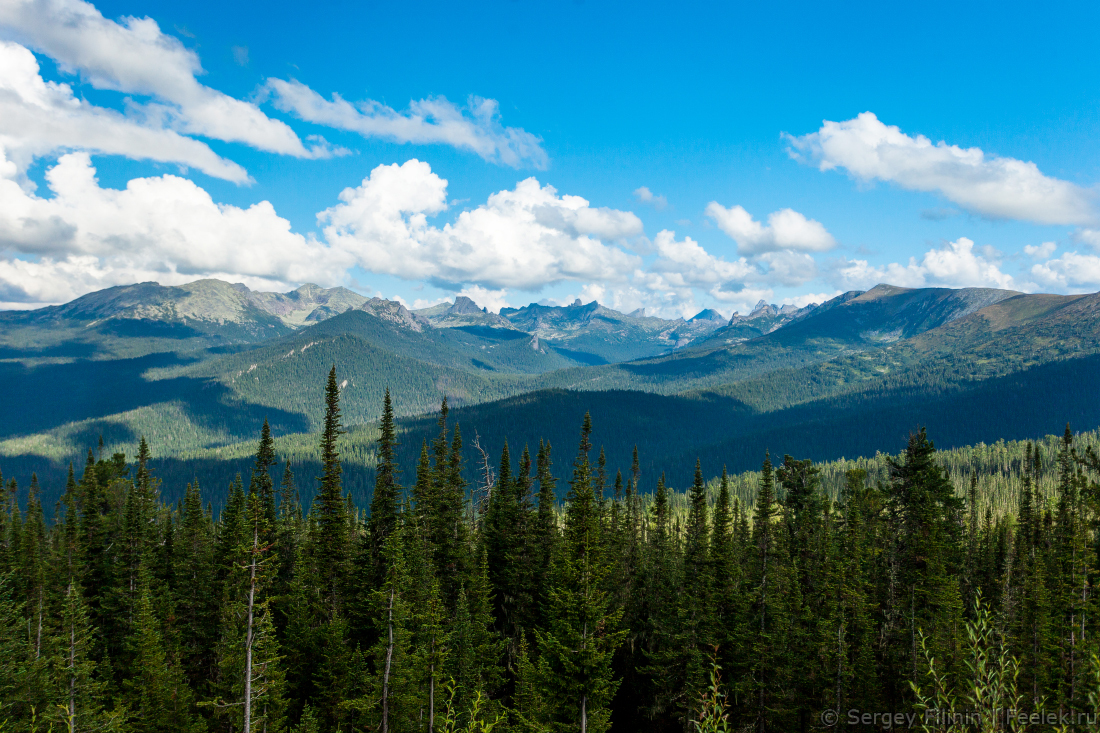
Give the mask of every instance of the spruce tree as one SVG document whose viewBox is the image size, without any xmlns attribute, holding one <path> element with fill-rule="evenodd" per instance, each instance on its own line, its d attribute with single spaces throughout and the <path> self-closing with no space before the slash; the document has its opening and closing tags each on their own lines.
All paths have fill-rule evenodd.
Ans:
<svg viewBox="0 0 1100 733">
<path fill-rule="evenodd" d="M 545 695 L 552 707 L 549 714 L 552 730 L 600 733 L 610 728 L 610 703 L 619 685 L 612 675 L 612 657 L 626 634 L 617 628 L 622 612 L 613 606 L 602 586 L 603 575 L 608 571 L 606 558 L 602 556 L 601 529 L 589 458 L 591 427 L 590 417 L 586 414 L 569 494 L 562 539 L 553 558 L 547 630 L 536 632 L 540 656 L 539 662 Z"/>
<path fill-rule="evenodd" d="M 935 448 L 923 428 L 911 435 L 901 460 L 889 459 L 890 480 L 887 505 L 892 543 L 891 555 L 898 589 L 887 612 L 890 616 L 886 633 L 887 644 L 886 657 L 890 680 L 917 679 L 917 628 L 927 635 L 930 653 L 950 664 L 953 660 L 946 657 L 955 646 L 953 635 L 961 626 L 962 603 L 956 578 L 961 565 L 962 549 L 960 532 L 962 503 L 942 469 L 934 460 Z M 909 692 L 901 684 L 887 691 L 887 703 L 899 704 Z"/>
<path fill-rule="evenodd" d="M 378 458 L 374 491 L 372 498 L 367 532 L 370 545 L 369 557 L 374 558 L 375 575 L 372 581 L 372 587 L 377 587 L 381 584 L 383 576 L 387 571 L 383 562 L 383 549 L 390 534 L 396 530 L 398 519 L 398 506 L 401 488 L 397 480 L 398 469 L 396 463 L 395 452 L 397 445 L 392 403 L 387 389 L 385 393 L 377 454 Z"/>
<path fill-rule="evenodd" d="M 219 598 L 212 592 L 215 579 L 213 537 L 214 530 L 204 512 L 200 488 L 197 481 L 186 485 L 182 514 L 176 547 L 179 581 L 173 599 L 180 635 L 181 664 L 190 683 L 195 691 L 204 691 L 214 672 L 214 648 L 217 635 L 217 618 Z"/>
<path fill-rule="evenodd" d="M 136 593 L 137 599 L 129 655 L 133 660 L 133 674 L 124 681 L 125 696 L 131 716 L 130 729 L 142 733 L 184 733 L 203 730 L 202 722 L 192 711 L 194 700 L 181 669 L 173 663 L 166 652 L 160 622 L 154 613 L 149 571 L 142 565 L 137 570 Z"/>
<path fill-rule="evenodd" d="M 320 446 L 322 465 L 319 490 L 311 510 L 315 523 L 315 533 L 311 543 L 314 563 L 328 617 L 333 618 L 341 612 L 342 596 L 345 568 L 348 557 L 347 538 L 347 513 L 342 487 L 342 468 L 337 444 L 340 436 L 344 434 L 339 401 L 340 394 L 334 365 L 329 373 L 325 391 L 326 412 Z"/>
</svg>

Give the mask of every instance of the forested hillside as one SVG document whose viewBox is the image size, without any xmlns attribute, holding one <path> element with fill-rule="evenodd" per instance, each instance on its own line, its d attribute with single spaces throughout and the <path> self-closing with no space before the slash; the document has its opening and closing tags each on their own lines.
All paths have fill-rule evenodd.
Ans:
<svg viewBox="0 0 1100 733">
<path fill-rule="evenodd" d="M 213 513 L 208 486 L 191 481 L 182 492 L 159 477 L 144 439 L 134 460 L 94 448 L 69 473 L 59 503 L 49 504 L 37 476 L 23 489 L 9 477 L 0 528 L 0 721 L 13 730 L 216 731 L 547 731 L 814 730 L 870 715 L 911 715 L 924 730 L 957 730 L 954 714 L 990 727 L 1010 709 L 1040 722 L 1011 729 L 1057 730 L 1087 730 L 1097 715 L 1099 612 L 1092 588 L 1100 568 L 1100 457 L 1096 432 L 938 452 L 923 428 L 897 443 L 901 453 L 821 465 L 776 453 L 760 455 L 761 470 L 704 480 L 720 468 L 690 462 L 691 486 L 677 493 L 638 459 L 625 471 L 610 471 L 587 414 L 571 443 L 509 443 L 486 459 L 444 406 L 413 463 L 397 460 L 398 433 L 389 399 L 369 454 L 349 449 L 342 422 L 338 374 L 330 370 L 316 472 L 281 460 L 293 445 L 274 440 L 265 423 L 241 474 L 231 479 L 226 505 Z M 343 458 L 375 464 L 370 500 L 346 493 Z"/>
<path fill-rule="evenodd" d="M 169 306 L 142 299 L 142 288 L 108 290 L 46 313 L 8 318 L 19 327 L 0 333 L 8 347 L 0 361 L 6 396 L 0 414 L 0 462 L 25 480 L 33 472 L 55 479 L 102 437 L 108 452 L 134 453 L 141 435 L 149 437 L 160 475 L 186 480 L 219 476 L 228 469 L 219 463 L 252 439 L 266 418 L 274 435 L 300 445 L 303 462 L 318 461 L 313 437 L 323 424 L 318 382 L 334 363 L 338 368 L 345 422 L 358 428 L 356 450 L 365 455 L 381 412 L 383 392 L 389 387 L 402 436 L 398 454 L 403 463 L 415 462 L 419 446 L 434 431 L 431 414 L 446 396 L 457 423 L 495 454 L 507 438 L 532 446 L 542 437 L 559 446 L 573 441 L 576 423 L 590 411 L 610 467 L 626 470 L 637 443 L 645 472 L 667 471 L 670 484 L 687 486 L 695 456 L 738 472 L 755 466 L 764 450 L 789 451 L 820 461 L 891 450 L 917 425 L 927 425 L 944 447 L 1039 437 L 1066 420 L 1088 429 L 1100 425 L 1100 405 L 1090 394 L 1100 370 L 1100 296 L 1023 295 L 1004 290 L 878 287 L 801 310 L 763 306 L 681 349 L 659 357 L 587 366 L 576 344 L 594 338 L 613 351 L 620 339 L 643 339 L 647 322 L 675 332 L 674 323 L 592 306 L 529 307 L 502 315 L 488 313 L 467 299 L 414 314 L 395 302 L 371 299 L 260 342 L 211 344 L 210 335 L 179 322 L 136 317 L 141 314 L 169 312 L 230 318 L 230 304 L 342 303 L 339 292 L 306 289 L 278 297 L 205 284 Z M 369 462 L 349 466 L 348 485 L 359 496 L 367 496 L 374 479 Z M 212 486 L 216 505 L 226 501 L 220 478 Z M 100 323 L 64 319 L 113 314 Z M 32 325 L 46 317 L 57 335 Z"/>
</svg>

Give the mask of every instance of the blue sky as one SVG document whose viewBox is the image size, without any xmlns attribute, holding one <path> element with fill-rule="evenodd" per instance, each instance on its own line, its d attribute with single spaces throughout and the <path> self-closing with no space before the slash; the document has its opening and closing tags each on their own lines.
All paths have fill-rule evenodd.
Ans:
<svg viewBox="0 0 1100 733">
<path fill-rule="evenodd" d="M 759 299 L 801 303 L 876 284 L 1008 287 L 1028 291 L 1081 292 L 1100 290 L 1100 74 L 1096 3 L 1062 4 L 1054 8 L 986 3 L 908 6 L 785 4 L 781 7 L 635 3 L 238 3 L 48 0 L 8 0 L 0 10 L 0 149 L 0 301 L 11 307 L 63 301 L 101 287 L 146 279 L 175 284 L 210 275 L 275 290 L 312 280 L 423 305 L 464 293 L 489 306 L 595 299 L 626 311 L 641 306 L 666 316 L 689 315 L 704 307 L 743 312 Z"/>
</svg>

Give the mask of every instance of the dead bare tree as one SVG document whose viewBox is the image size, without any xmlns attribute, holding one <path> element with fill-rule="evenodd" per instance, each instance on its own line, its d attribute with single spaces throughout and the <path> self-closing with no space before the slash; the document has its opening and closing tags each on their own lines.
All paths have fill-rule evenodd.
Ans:
<svg viewBox="0 0 1100 733">
<path fill-rule="evenodd" d="M 481 447 L 479 436 L 475 430 L 475 435 L 472 445 L 481 454 L 482 474 L 480 482 L 473 488 L 471 511 L 475 514 L 474 519 L 484 513 L 488 506 L 495 483 L 496 478 L 489 455 L 486 450 Z"/>
</svg>

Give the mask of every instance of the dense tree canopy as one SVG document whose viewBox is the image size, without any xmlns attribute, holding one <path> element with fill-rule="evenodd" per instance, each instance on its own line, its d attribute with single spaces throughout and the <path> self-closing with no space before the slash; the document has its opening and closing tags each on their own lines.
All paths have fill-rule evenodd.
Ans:
<svg viewBox="0 0 1100 733">
<path fill-rule="evenodd" d="M 568 476 L 556 476 L 551 444 L 511 445 L 467 487 L 462 433 L 442 404 L 435 441 L 422 443 L 416 466 L 398 466 L 392 404 L 386 396 L 372 503 L 356 507 L 342 483 L 340 390 L 334 368 L 326 384 L 321 473 L 308 510 L 302 506 L 297 477 L 263 425 L 247 485 L 239 475 L 228 481 L 228 497 L 217 517 L 195 481 L 175 506 L 164 504 L 144 439 L 135 461 L 91 449 L 82 470 L 71 466 L 61 501 L 48 518 L 36 477 L 23 494 L 13 478 L 6 483 L 0 522 L 0 716 L 13 730 L 128 731 L 302 731 L 686 731 L 695 730 L 810 731 L 829 710 L 920 712 L 945 699 L 973 707 L 980 680 L 974 659 L 994 659 L 1001 691 L 1020 711 L 1096 711 L 1100 630 L 1093 586 L 1100 574 L 1100 457 L 1082 448 L 1067 427 L 1053 461 L 1029 443 L 1017 466 L 1022 483 L 1010 503 L 983 494 L 974 469 L 959 491 L 924 430 L 916 431 L 877 481 L 857 467 L 847 471 L 838 495 L 825 490 L 823 468 L 803 459 L 764 457 L 750 497 L 740 497 L 726 472 L 709 486 L 699 461 L 688 492 L 670 492 L 663 477 L 642 476 L 636 451 L 631 474 L 609 477 L 586 415 Z M 564 503 L 555 499 L 558 481 L 569 486 Z"/>
</svg>

